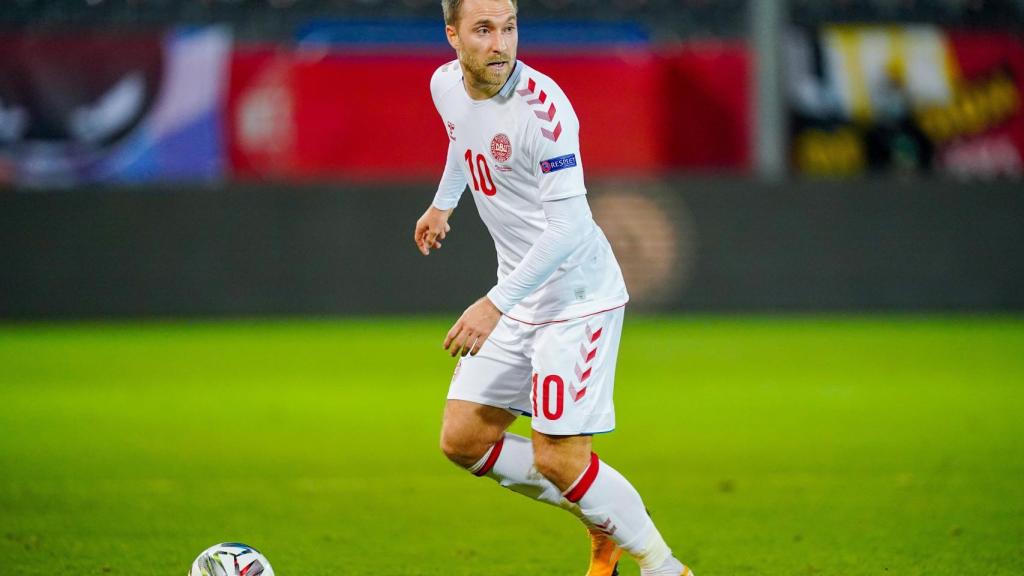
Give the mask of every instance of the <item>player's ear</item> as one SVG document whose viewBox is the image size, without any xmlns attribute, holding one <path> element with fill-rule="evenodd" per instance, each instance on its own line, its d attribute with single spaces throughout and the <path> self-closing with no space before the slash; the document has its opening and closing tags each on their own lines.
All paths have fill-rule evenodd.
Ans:
<svg viewBox="0 0 1024 576">
<path fill-rule="evenodd" d="M 460 49 L 460 42 L 456 26 L 448 24 L 445 28 L 446 36 L 449 44 L 454 50 L 459 51 Z"/>
</svg>

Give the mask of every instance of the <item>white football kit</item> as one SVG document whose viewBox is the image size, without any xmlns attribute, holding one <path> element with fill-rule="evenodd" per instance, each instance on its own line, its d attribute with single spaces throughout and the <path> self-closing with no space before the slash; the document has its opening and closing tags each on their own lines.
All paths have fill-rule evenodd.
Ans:
<svg viewBox="0 0 1024 576">
<path fill-rule="evenodd" d="M 457 367 L 447 396 L 533 415 L 533 429 L 555 436 L 609 432 L 615 425 L 612 397 L 616 358 L 627 291 L 607 238 L 593 220 L 585 197 L 578 120 L 566 96 L 551 79 L 519 61 L 500 93 L 487 100 L 471 100 L 463 85 L 461 66 L 457 60 L 438 68 L 431 81 L 431 92 L 449 139 L 447 162 L 433 205 L 443 211 L 455 207 L 468 184 L 482 220 L 493 238 L 498 259 L 497 284 L 487 294 L 504 315 L 476 356 L 466 356 Z"/>
</svg>

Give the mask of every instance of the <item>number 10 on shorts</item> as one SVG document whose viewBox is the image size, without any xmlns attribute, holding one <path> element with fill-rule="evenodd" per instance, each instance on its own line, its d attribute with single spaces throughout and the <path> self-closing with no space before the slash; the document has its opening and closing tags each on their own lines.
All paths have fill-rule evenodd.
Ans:
<svg viewBox="0 0 1024 576">
<path fill-rule="evenodd" d="M 531 396 L 534 417 L 543 414 L 544 418 L 551 421 L 557 420 L 563 415 L 564 401 L 564 383 L 561 377 L 557 375 L 548 375 L 541 380 L 538 373 L 534 373 L 532 379 L 532 391 Z M 539 387 L 537 381 L 541 382 Z M 540 410 L 537 409 L 540 403 Z"/>
</svg>

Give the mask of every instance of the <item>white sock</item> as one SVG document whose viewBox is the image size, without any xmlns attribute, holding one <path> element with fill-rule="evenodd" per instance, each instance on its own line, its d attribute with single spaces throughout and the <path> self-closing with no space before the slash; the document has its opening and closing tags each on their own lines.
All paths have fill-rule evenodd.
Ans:
<svg viewBox="0 0 1024 576">
<path fill-rule="evenodd" d="M 641 569 L 641 576 L 681 576 L 685 574 L 689 576 L 693 576 L 693 572 L 683 572 L 688 568 L 675 558 L 670 556 L 658 569 Z"/>
<path fill-rule="evenodd" d="M 663 568 L 672 556 L 671 550 L 661 536 L 647 512 L 639 493 L 618 471 L 599 460 L 596 454 L 592 454 L 590 465 L 564 494 L 567 500 L 578 503 L 584 516 L 598 529 L 604 532 L 622 548 L 634 557 L 646 575 Z"/>
<path fill-rule="evenodd" d="M 591 524 L 581 511 L 578 505 L 567 500 L 556 486 L 537 471 L 534 465 L 532 442 L 528 439 L 511 433 L 506 433 L 503 438 L 493 445 L 481 459 L 468 469 L 477 476 L 487 476 L 496 480 L 502 486 L 532 499 L 565 509 L 576 516 L 589 528 Z"/>
</svg>

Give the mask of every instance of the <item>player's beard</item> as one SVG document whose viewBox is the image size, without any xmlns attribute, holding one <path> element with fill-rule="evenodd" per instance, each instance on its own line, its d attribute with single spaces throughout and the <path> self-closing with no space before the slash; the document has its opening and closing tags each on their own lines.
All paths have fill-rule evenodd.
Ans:
<svg viewBox="0 0 1024 576">
<path fill-rule="evenodd" d="M 487 92 L 496 93 L 506 83 L 514 66 L 515 61 L 512 55 L 503 55 L 496 57 L 492 56 L 485 60 L 480 61 L 468 54 L 462 52 L 460 61 L 470 77 L 468 80 L 478 89 L 488 88 Z M 488 65 L 494 62 L 506 62 L 505 66 L 499 71 L 493 69 Z"/>
</svg>

